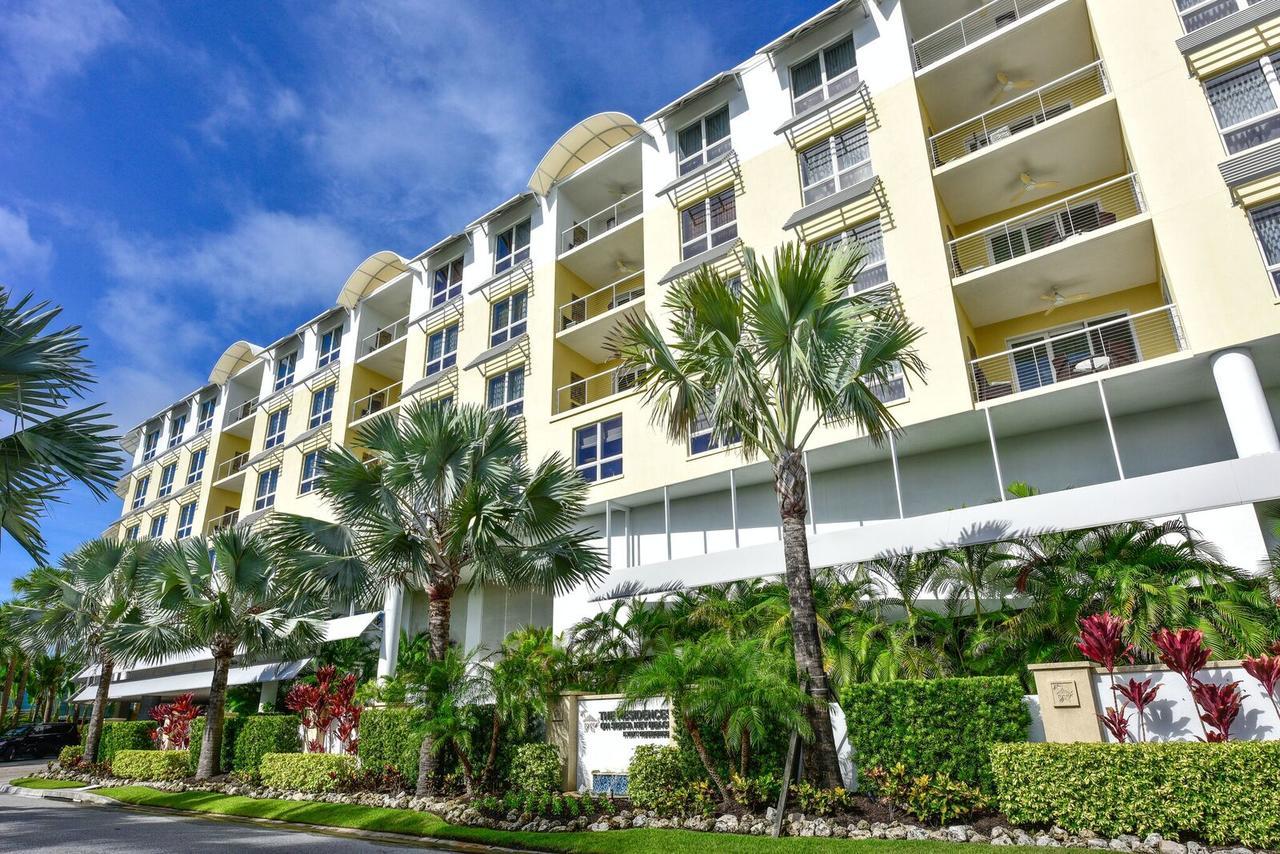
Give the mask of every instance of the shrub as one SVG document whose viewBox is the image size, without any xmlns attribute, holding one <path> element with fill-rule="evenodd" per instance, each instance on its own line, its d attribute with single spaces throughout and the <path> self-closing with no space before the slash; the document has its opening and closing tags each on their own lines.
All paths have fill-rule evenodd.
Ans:
<svg viewBox="0 0 1280 854">
<path fill-rule="evenodd" d="M 394 795 L 410 791 L 412 787 L 406 777 L 397 769 L 388 765 L 380 769 L 367 767 L 357 768 L 353 766 L 346 771 L 339 773 L 335 780 L 334 791 L 349 794 L 365 793 L 388 794 Z"/>
<path fill-rule="evenodd" d="M 120 750 L 114 756 L 112 767 L 115 775 L 123 779 L 150 781 L 177 780 L 188 775 L 188 750 Z"/>
<path fill-rule="evenodd" d="M 852 794 L 843 788 L 823 789 L 806 782 L 791 785 L 789 792 L 788 807 L 807 815 L 827 816 L 850 810 L 853 805 Z"/>
<path fill-rule="evenodd" d="M 67 769 L 73 768 L 81 763 L 83 759 L 84 749 L 82 745 L 69 745 L 62 748 L 58 756 L 58 763 L 62 768 Z"/>
<path fill-rule="evenodd" d="M 302 753 L 266 753 L 261 758 L 259 774 L 264 785 L 276 789 L 314 793 L 331 792 L 337 789 L 338 779 L 347 775 L 357 766 L 355 758 L 346 754 Z"/>
<path fill-rule="evenodd" d="M 890 768 L 901 762 L 912 776 L 943 773 L 954 780 L 978 788 L 986 794 L 994 794 L 989 755 L 992 744 L 1025 741 L 1031 717 L 1023 704 L 1023 689 L 1016 677 L 982 677 L 853 684 L 847 690 L 844 704 L 851 743 L 860 766 Z M 874 794 L 874 781 L 867 788 Z"/>
<path fill-rule="evenodd" d="M 420 748 L 424 732 L 425 721 L 421 710 L 409 707 L 367 708 L 362 715 L 359 734 L 358 754 L 363 765 L 378 768 L 389 765 L 400 771 L 413 787 L 417 781 Z"/>
<path fill-rule="evenodd" d="M 1055 824 L 1074 832 L 1086 829 L 1108 836 L 1129 833 L 1141 836 L 1151 833 L 1192 835 L 1216 844 L 1236 841 L 1251 846 L 1273 847 L 1280 843 L 1280 741 L 1215 743 L 1177 742 L 1129 744 L 1014 744 L 994 746 L 991 753 L 1000 810 L 1014 823 L 1045 826 Z"/>
<path fill-rule="evenodd" d="M 679 750 L 673 746 L 641 745 L 636 748 L 628 768 L 628 796 L 636 807 L 643 809 L 654 809 L 661 813 L 673 813 L 680 808 L 682 798 L 678 792 L 686 783 Z"/>
<path fill-rule="evenodd" d="M 295 715 L 253 715 L 242 718 L 235 735 L 230 767 L 240 773 L 254 777 L 260 775 L 260 764 L 263 756 L 275 753 L 298 753 L 301 749 L 301 741 L 299 733 L 299 718 Z"/>
<path fill-rule="evenodd" d="M 889 769 L 878 767 L 871 769 L 867 775 L 881 796 L 889 802 L 891 810 L 895 807 L 904 810 L 920 820 L 943 826 L 988 810 L 990 803 L 984 794 L 976 788 L 954 780 L 944 773 L 914 776 L 908 773 L 904 765 L 899 763 Z"/>
<path fill-rule="evenodd" d="M 221 769 L 225 772 L 236 770 L 234 755 L 234 747 L 240 731 L 249 718 L 237 715 L 227 715 L 224 719 L 223 737 L 220 764 Z M 204 724 L 207 720 L 203 715 L 191 721 L 189 733 L 190 733 L 190 773 L 194 775 L 197 768 L 202 744 Z"/>
<path fill-rule="evenodd" d="M 502 818 L 509 812 L 549 817 L 561 817 L 576 818 L 580 816 L 593 816 L 599 814 L 612 814 L 616 811 L 612 801 L 607 795 L 595 795 L 585 792 L 562 796 L 557 793 L 543 792 L 538 794 L 509 792 L 501 798 L 490 795 L 479 798 L 473 803 L 481 813 L 496 818 Z"/>
<path fill-rule="evenodd" d="M 104 721 L 101 731 L 97 763 L 111 763 L 116 753 L 122 750 L 148 750 L 154 747 L 151 733 L 156 725 L 154 721 L 134 721 L 119 720 L 115 721 Z M 87 735 L 87 725 L 82 732 L 82 744 Z"/>
<path fill-rule="evenodd" d="M 522 744 L 515 748 L 508 776 L 511 787 L 520 792 L 528 793 L 555 792 L 561 789 L 562 771 L 559 749 L 554 745 L 549 743 Z"/>
<path fill-rule="evenodd" d="M 731 786 L 736 799 L 752 812 L 763 811 L 768 807 L 777 805 L 782 782 L 774 773 L 766 773 L 751 777 L 743 778 L 736 774 L 731 775 Z"/>
</svg>

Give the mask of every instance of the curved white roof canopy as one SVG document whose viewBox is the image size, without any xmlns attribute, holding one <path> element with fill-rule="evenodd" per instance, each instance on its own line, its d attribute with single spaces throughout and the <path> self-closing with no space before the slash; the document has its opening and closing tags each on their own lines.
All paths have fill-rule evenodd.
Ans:
<svg viewBox="0 0 1280 854">
<path fill-rule="evenodd" d="M 642 133 L 640 126 L 628 115 L 618 112 L 602 112 L 586 118 L 565 132 L 550 148 L 539 163 L 528 183 L 529 190 L 544 196 L 556 182 L 568 177 L 593 160 Z"/>
<path fill-rule="evenodd" d="M 384 250 L 373 254 L 360 264 L 347 280 L 337 298 L 337 304 L 346 308 L 353 308 L 362 298 L 396 277 L 408 270 L 408 262 L 395 252 Z"/>
<path fill-rule="evenodd" d="M 260 348 L 244 340 L 240 340 L 229 346 L 217 360 L 209 375 L 209 383 L 222 385 L 233 375 L 254 361 L 262 351 Z"/>
</svg>

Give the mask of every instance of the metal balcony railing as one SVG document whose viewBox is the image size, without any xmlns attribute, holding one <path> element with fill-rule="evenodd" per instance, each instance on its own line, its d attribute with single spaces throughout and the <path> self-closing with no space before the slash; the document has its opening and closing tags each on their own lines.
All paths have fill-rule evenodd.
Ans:
<svg viewBox="0 0 1280 854">
<path fill-rule="evenodd" d="M 562 412 L 603 399 L 612 395 L 631 390 L 637 386 L 638 372 L 628 371 L 618 367 L 570 383 L 557 389 L 556 394 L 556 413 Z"/>
<path fill-rule="evenodd" d="M 363 339 L 359 351 L 360 357 L 365 356 L 406 337 L 410 318 L 406 315 L 388 326 L 380 328 Z"/>
<path fill-rule="evenodd" d="M 230 426 L 239 422 L 251 416 L 257 411 L 259 399 L 255 397 L 228 409 L 225 420 L 224 426 Z"/>
<path fill-rule="evenodd" d="M 232 476 L 243 470 L 250 456 L 248 451 L 244 451 L 236 454 L 218 465 L 215 476 L 215 481 L 219 481 Z"/>
<path fill-rule="evenodd" d="M 400 404 L 402 382 L 395 382 L 388 386 L 370 393 L 352 403 L 350 413 L 350 420 L 354 422 L 377 414 Z"/>
<path fill-rule="evenodd" d="M 635 218 L 643 212 L 642 192 L 637 191 L 614 204 L 594 214 L 566 229 L 562 232 L 561 253 L 566 253 Z"/>
<path fill-rule="evenodd" d="M 1091 187 L 1017 217 L 950 241 L 948 245 L 953 277 L 957 277 L 1055 245 L 1075 236 L 1136 216 L 1145 210 L 1145 205 L 1135 173 L 1130 174 Z"/>
<path fill-rule="evenodd" d="M 1076 324 L 1070 329 L 1049 334 L 1048 329 L 1042 339 L 1028 342 L 999 353 L 978 358 L 969 363 L 969 379 L 974 402 L 983 402 L 1073 379 L 1077 379 L 1179 352 L 1186 347 L 1175 305 L 1170 304 L 1135 314 Z"/>
<path fill-rule="evenodd" d="M 1011 25 L 1033 12 L 1056 1 L 1052 0 L 992 0 L 974 11 L 915 41 L 913 47 L 916 70 L 932 64 L 1003 28 Z"/>
<path fill-rule="evenodd" d="M 565 330 L 590 320 L 613 309 L 634 301 L 644 295 L 643 271 L 639 271 L 582 297 L 570 301 L 560 306 L 561 330 Z"/>
<path fill-rule="evenodd" d="M 224 529 L 232 527 L 238 522 L 239 516 L 239 510 L 234 510 L 209 520 L 205 527 L 205 531 L 207 535 L 212 534 Z"/>
<path fill-rule="evenodd" d="M 983 113 L 932 136 L 929 141 L 935 167 L 960 159 L 1023 132 L 1031 130 L 1049 120 L 1106 95 L 1109 91 L 1109 84 L 1102 64 L 1099 60 L 1010 100 Z"/>
</svg>

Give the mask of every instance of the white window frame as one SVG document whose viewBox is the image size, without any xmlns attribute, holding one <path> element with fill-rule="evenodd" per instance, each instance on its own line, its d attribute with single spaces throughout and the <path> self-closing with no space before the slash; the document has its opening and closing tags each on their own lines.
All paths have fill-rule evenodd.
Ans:
<svg viewBox="0 0 1280 854">
<path fill-rule="evenodd" d="M 1250 5 L 1259 0 L 1199 0 L 1189 7 L 1185 9 L 1178 5 L 1177 11 L 1184 33 L 1191 33 L 1210 25 L 1223 18 Z M 1235 7 L 1227 14 L 1194 28 L 1188 28 L 1188 16 L 1220 4 L 1225 6 L 1229 4 Z"/>
<path fill-rule="evenodd" d="M 494 274 L 502 273 L 530 259 L 530 250 L 532 239 L 532 226 L 531 217 L 526 217 L 507 228 L 494 233 L 493 238 L 494 266 Z M 528 236 L 525 243 L 521 246 L 516 245 L 516 231 L 523 226 L 528 226 Z M 509 244 L 511 251 L 503 256 L 499 254 L 500 239 L 510 234 Z"/>
<path fill-rule="evenodd" d="M 906 401 L 909 393 L 904 370 L 899 362 L 895 362 L 895 369 L 890 375 L 886 383 L 871 382 L 867 383 L 873 394 L 884 404 L 888 405 Z M 893 383 L 901 382 L 901 394 L 896 396 L 887 396 L 892 392 Z"/>
<path fill-rule="evenodd" d="M 275 375 L 273 382 L 273 392 L 282 390 L 292 385 L 296 374 L 296 366 L 299 352 L 295 349 L 277 359 Z"/>
<path fill-rule="evenodd" d="M 675 151 L 677 159 L 677 174 L 683 176 L 705 165 L 726 155 L 733 150 L 732 141 L 732 116 L 729 103 L 726 102 L 700 116 L 677 130 L 675 136 Z M 707 140 L 707 120 L 721 113 L 726 113 L 726 125 L 730 130 L 724 137 L 708 145 Z M 701 145 L 696 151 L 683 152 L 680 147 L 680 138 L 683 133 L 695 126 L 699 127 Z"/>
<path fill-rule="evenodd" d="M 189 461 L 188 472 L 186 480 L 186 485 L 191 485 L 201 480 L 203 475 L 203 471 L 207 461 L 207 447 L 201 447 L 192 452 Z"/>
<path fill-rule="evenodd" d="M 1271 281 L 1273 290 L 1273 296 L 1280 300 L 1280 257 L 1274 262 L 1268 261 L 1266 247 L 1261 238 L 1257 224 L 1257 218 L 1261 215 L 1273 211 L 1280 218 L 1280 202 L 1273 202 L 1249 210 L 1249 221 L 1261 259 Z"/>
<path fill-rule="evenodd" d="M 140 535 L 140 525 L 136 524 L 126 527 L 125 536 L 126 541 L 133 542 L 138 540 Z"/>
<path fill-rule="evenodd" d="M 716 438 L 709 417 L 699 414 L 691 424 L 688 443 L 688 452 L 690 457 L 698 457 L 728 448 L 735 447 L 741 443 L 740 435 L 732 441 L 723 442 Z M 701 450 L 695 450 L 694 445 L 699 438 L 705 438 L 707 442 L 707 447 Z"/>
<path fill-rule="evenodd" d="M 425 403 L 426 408 L 441 409 L 453 406 L 455 401 L 455 394 L 449 393 L 430 400 Z"/>
<path fill-rule="evenodd" d="M 255 490 L 254 511 L 263 510 L 274 506 L 278 488 L 280 469 L 278 465 L 260 473 Z"/>
<path fill-rule="evenodd" d="M 344 324 L 338 324 L 321 335 L 319 339 L 319 350 L 317 362 L 317 367 L 324 367 L 340 358 Z"/>
<path fill-rule="evenodd" d="M 485 400 L 487 408 L 491 410 L 504 412 L 509 418 L 523 417 L 523 409 L 525 385 L 525 365 L 519 365 L 507 371 L 487 378 L 485 388 Z M 520 398 L 513 398 L 509 397 L 512 376 L 517 373 L 521 375 L 522 383 L 522 392 Z M 494 405 L 492 401 L 491 391 L 496 381 L 502 381 L 504 403 Z"/>
<path fill-rule="evenodd" d="M 1280 137 L 1280 130 L 1270 139 L 1232 151 L 1228 137 L 1250 128 L 1270 121 L 1280 126 L 1280 52 L 1273 52 L 1243 63 L 1203 82 L 1204 93 L 1226 154 L 1232 156 L 1257 147 Z M 1214 85 L 1255 71 L 1260 71 L 1275 106 L 1269 110 L 1226 127 L 1221 126 L 1209 92 Z"/>
<path fill-rule="evenodd" d="M 528 289 L 526 288 L 511 293 L 495 301 L 490 304 L 490 347 L 495 346 L 522 335 L 527 331 L 528 315 Z M 495 326 L 498 308 L 505 304 L 507 308 L 507 322 L 501 327 Z M 515 319 L 514 306 L 517 297 L 523 297 L 522 303 L 523 311 L 519 319 Z"/>
<path fill-rule="evenodd" d="M 858 53 L 856 41 L 851 32 L 835 38 L 804 58 L 788 66 L 789 93 L 791 97 L 794 115 L 799 115 L 828 100 L 847 91 L 834 84 L 844 83 L 850 76 L 856 77 L 858 73 Z M 849 41 L 853 49 L 854 57 L 853 65 L 847 70 L 833 77 L 828 77 L 827 64 L 827 54 L 831 49 L 845 41 Z M 818 86 L 803 93 L 796 93 L 794 81 L 794 70 L 815 58 L 819 59 L 820 75 Z M 801 108 L 798 102 L 812 97 L 816 93 L 820 93 L 822 97 Z"/>
<path fill-rule="evenodd" d="M 165 497 L 169 495 L 173 492 L 176 481 L 177 461 L 167 464 L 162 468 L 159 482 L 157 497 Z"/>
<path fill-rule="evenodd" d="M 158 428 L 146 434 L 145 433 L 142 460 L 144 463 L 154 458 L 158 452 L 161 430 Z"/>
<path fill-rule="evenodd" d="M 269 413 L 264 441 L 264 449 L 271 449 L 284 442 L 287 429 L 290 407 L 286 406 Z"/>
<path fill-rule="evenodd" d="M 313 429 L 321 426 L 331 421 L 336 391 L 336 383 L 331 383 L 313 392 L 308 423 L 308 429 Z M 323 407 L 317 412 L 316 406 L 319 399 L 324 401 Z"/>
<path fill-rule="evenodd" d="M 196 500 L 180 506 L 178 517 L 178 526 L 175 535 L 177 539 L 183 539 L 190 536 L 193 531 L 197 505 Z"/>
<path fill-rule="evenodd" d="M 868 232 L 873 230 L 877 233 L 883 257 L 878 261 L 864 265 L 852 287 L 851 293 L 859 293 L 887 285 L 891 280 L 888 273 L 887 256 L 884 249 L 882 224 L 879 217 L 874 217 L 817 242 L 819 246 L 838 244 L 850 239 L 857 240 L 865 246 L 868 242 Z M 869 279 L 875 279 L 875 281 L 863 282 Z"/>
<path fill-rule="evenodd" d="M 300 472 L 299 495 L 308 494 L 315 490 L 321 477 L 320 448 L 308 452 L 303 456 L 302 465 Z M 310 460 L 313 468 L 309 476 L 307 470 Z"/>
<path fill-rule="evenodd" d="M 573 453 L 573 463 L 576 471 L 589 483 L 599 483 L 616 479 L 624 476 L 623 457 L 624 459 L 623 416 L 618 414 L 591 424 L 581 426 L 574 430 Z M 581 464 L 578 459 L 579 437 L 588 432 L 593 432 L 596 452 L 596 459 Z M 619 432 L 619 449 L 617 453 L 607 457 L 602 456 L 605 439 L 604 435 L 605 427 L 616 421 Z M 605 475 L 602 470 L 604 466 L 617 462 L 618 468 L 617 472 Z"/>
<path fill-rule="evenodd" d="M 181 443 L 185 429 L 187 418 L 187 414 L 184 412 L 172 417 L 170 425 L 170 435 L 167 447 L 172 448 Z"/>
<path fill-rule="evenodd" d="M 134 496 L 131 503 L 131 510 L 135 510 L 143 506 L 146 502 L 146 495 L 149 488 L 150 480 L 151 476 L 149 474 L 144 476 L 135 483 Z"/>
<path fill-rule="evenodd" d="M 197 409 L 199 419 L 197 426 L 197 433 L 200 433 L 211 428 L 216 413 L 217 401 L 217 397 L 212 397 L 200 402 L 198 410 Z M 205 410 L 207 406 L 207 415 Z"/>
<path fill-rule="evenodd" d="M 150 520 L 149 529 L 149 538 L 156 539 L 163 537 L 164 528 L 167 522 L 167 513 L 162 513 Z"/>
<path fill-rule="evenodd" d="M 425 376 L 431 376 L 456 365 L 459 331 L 459 324 L 455 322 L 439 329 L 428 335 L 426 351 Z M 438 338 L 441 342 L 441 352 L 438 358 L 432 359 L 431 354 L 432 342 Z M 448 349 L 450 342 L 450 332 L 452 332 L 452 349 Z"/>
<path fill-rule="evenodd" d="M 803 203 L 807 205 L 825 198 L 869 178 L 874 174 L 872 166 L 866 122 L 859 122 L 839 132 L 831 135 L 797 153 L 797 163 L 799 171 Z M 843 170 L 839 168 L 836 139 L 859 129 L 866 143 L 867 156 Z M 805 155 L 822 147 L 827 147 L 832 166 L 832 173 L 830 177 L 805 184 Z M 828 182 L 832 182 L 833 189 L 829 192 L 809 198 L 810 192 Z"/>
<path fill-rule="evenodd" d="M 738 234 L 737 225 L 736 193 L 734 187 L 730 187 L 711 195 L 681 209 L 678 213 L 677 226 L 681 243 L 681 260 L 688 260 L 736 238 Z M 711 201 L 725 197 L 726 193 L 733 201 L 734 212 L 732 220 L 713 229 L 711 221 Z M 683 224 L 685 212 L 700 206 L 703 210 L 705 228 L 701 234 L 686 240 L 684 235 Z"/>
<path fill-rule="evenodd" d="M 435 308 L 445 304 L 461 296 L 463 279 L 465 267 L 464 262 L 464 256 L 460 255 L 433 270 L 432 277 L 430 304 L 431 308 Z M 441 282 L 439 276 L 444 273 L 443 288 L 440 288 Z M 454 277 L 455 268 L 457 273 L 455 281 Z"/>
</svg>

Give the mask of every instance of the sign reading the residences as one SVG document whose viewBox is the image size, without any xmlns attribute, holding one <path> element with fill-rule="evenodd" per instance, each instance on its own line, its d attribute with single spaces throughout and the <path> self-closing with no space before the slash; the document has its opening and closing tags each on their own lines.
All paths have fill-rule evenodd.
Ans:
<svg viewBox="0 0 1280 854">
<path fill-rule="evenodd" d="M 578 761 L 577 779 L 580 786 L 590 788 L 594 773 L 626 773 L 636 747 L 643 744 L 671 744 L 670 705 L 665 699 L 655 698 L 637 704 L 628 710 L 620 711 L 618 707 L 622 701 L 615 697 L 597 697 L 583 696 L 578 703 Z"/>
<path fill-rule="evenodd" d="M 598 715 L 586 715 L 583 720 L 584 728 L 589 731 L 595 727 L 602 731 L 620 733 L 625 739 L 654 739 L 667 740 L 670 732 L 670 708 L 664 705 L 650 709 L 632 709 L 624 712 L 614 711 L 600 711 Z"/>
</svg>

